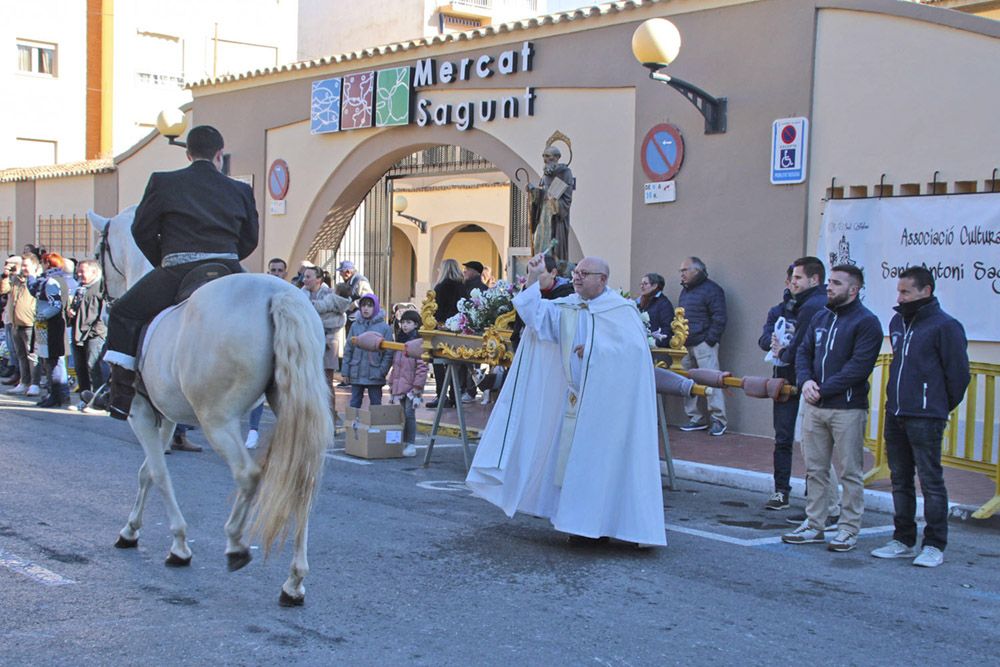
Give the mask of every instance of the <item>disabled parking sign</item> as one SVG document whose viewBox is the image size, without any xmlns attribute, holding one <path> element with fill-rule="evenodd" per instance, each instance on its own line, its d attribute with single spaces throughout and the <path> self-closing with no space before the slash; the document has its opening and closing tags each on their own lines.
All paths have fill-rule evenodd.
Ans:
<svg viewBox="0 0 1000 667">
<path fill-rule="evenodd" d="M 775 120 L 772 127 L 771 176 L 771 184 L 796 184 L 804 182 L 806 175 L 807 143 L 808 137 L 808 119 L 802 117 Z"/>
</svg>

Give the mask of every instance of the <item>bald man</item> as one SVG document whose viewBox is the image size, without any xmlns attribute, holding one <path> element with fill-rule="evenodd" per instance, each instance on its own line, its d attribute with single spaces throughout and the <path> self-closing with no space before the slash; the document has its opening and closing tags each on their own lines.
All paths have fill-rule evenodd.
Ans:
<svg viewBox="0 0 1000 667">
<path fill-rule="evenodd" d="M 556 529 L 568 534 L 575 545 L 614 538 L 639 545 L 665 545 L 662 489 L 659 474 L 654 372 L 645 329 L 635 304 L 607 287 L 611 269 L 601 257 L 585 257 L 572 273 L 575 294 L 554 300 L 543 299 L 542 292 L 552 287 L 553 276 L 545 271 L 544 256 L 538 255 L 529 262 L 526 288 L 514 298 L 514 306 L 526 325 L 507 379 L 485 429 L 466 482 L 475 494 L 502 508 L 509 517 L 518 512 L 549 518 Z"/>
</svg>

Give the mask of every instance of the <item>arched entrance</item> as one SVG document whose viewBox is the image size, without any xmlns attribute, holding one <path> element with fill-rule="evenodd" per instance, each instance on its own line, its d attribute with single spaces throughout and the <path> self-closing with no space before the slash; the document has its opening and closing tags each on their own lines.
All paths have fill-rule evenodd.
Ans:
<svg viewBox="0 0 1000 667">
<path fill-rule="evenodd" d="M 440 247 L 438 226 L 447 225 L 450 232 L 466 223 L 480 223 L 461 210 L 448 210 L 440 204 L 430 205 L 441 189 L 469 189 L 449 204 L 454 209 L 473 198 L 494 202 L 494 212 L 503 209 L 504 228 L 488 250 L 488 260 L 495 270 L 506 263 L 506 248 L 526 246 L 528 235 L 522 191 L 510 183 L 514 173 L 522 169 L 521 177 L 535 178 L 530 166 L 498 139 L 479 131 L 459 132 L 451 127 L 417 128 L 406 127 L 380 132 L 357 146 L 328 177 L 310 205 L 292 248 L 293 264 L 304 258 L 319 258 L 320 250 L 330 264 L 346 235 L 355 255 L 337 258 L 360 260 L 377 293 L 393 302 L 420 296 L 434 281 Z M 415 157 L 449 149 L 462 150 L 481 162 L 476 179 L 460 173 L 449 175 L 444 186 L 432 181 Z M 395 191 L 405 192 L 416 205 L 406 211 L 429 222 L 426 235 L 392 214 L 392 198 Z M 406 250 L 395 252 L 394 247 L 408 242 L 413 254 L 411 261 Z M 524 225 L 510 225 L 511 213 L 521 214 Z M 409 164 L 412 170 L 401 175 L 400 164 Z M 393 231 L 394 225 L 403 231 L 403 238 Z M 498 235 L 492 226 L 490 238 Z"/>
</svg>

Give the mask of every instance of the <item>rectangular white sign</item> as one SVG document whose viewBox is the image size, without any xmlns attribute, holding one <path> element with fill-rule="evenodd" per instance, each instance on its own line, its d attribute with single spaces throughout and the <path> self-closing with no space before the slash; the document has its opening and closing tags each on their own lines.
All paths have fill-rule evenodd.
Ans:
<svg viewBox="0 0 1000 667">
<path fill-rule="evenodd" d="M 864 304 L 879 317 L 886 332 L 895 305 L 898 274 L 909 266 L 924 265 L 935 275 L 936 293 L 944 309 L 962 323 L 970 340 L 1000 342 L 1000 194 L 984 194 L 831 200 L 826 203 L 819 243 L 818 255 L 829 269 L 836 264 L 849 263 L 861 267 L 865 272 Z"/>
<path fill-rule="evenodd" d="M 271 214 L 276 215 L 284 215 L 286 212 L 286 200 L 271 200 L 270 205 L 270 210 Z"/>
<path fill-rule="evenodd" d="M 771 171 L 771 184 L 796 184 L 804 182 L 806 175 L 808 140 L 808 119 L 802 117 L 777 119 L 772 126 Z"/>
<path fill-rule="evenodd" d="M 675 181 L 671 181 L 647 183 L 644 186 L 644 204 L 668 203 L 676 201 L 676 194 Z"/>
</svg>

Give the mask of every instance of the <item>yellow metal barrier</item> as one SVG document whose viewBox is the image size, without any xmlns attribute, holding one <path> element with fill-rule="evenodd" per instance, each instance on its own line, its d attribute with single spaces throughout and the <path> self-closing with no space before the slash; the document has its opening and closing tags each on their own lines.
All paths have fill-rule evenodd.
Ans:
<svg viewBox="0 0 1000 667">
<path fill-rule="evenodd" d="M 942 465 L 989 475 L 994 479 L 994 496 L 974 513 L 973 517 L 979 519 L 989 518 L 1000 509 L 1000 459 L 995 452 L 994 439 L 996 432 L 996 381 L 1000 373 L 1000 365 L 972 362 L 970 366 L 971 379 L 964 401 L 950 415 L 942 446 Z M 890 354 L 881 354 L 878 359 L 870 381 L 871 387 L 869 398 L 871 409 L 864 445 L 874 454 L 875 466 L 864 476 L 865 484 L 890 477 L 884 444 L 883 427 Z"/>
</svg>

